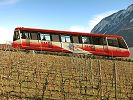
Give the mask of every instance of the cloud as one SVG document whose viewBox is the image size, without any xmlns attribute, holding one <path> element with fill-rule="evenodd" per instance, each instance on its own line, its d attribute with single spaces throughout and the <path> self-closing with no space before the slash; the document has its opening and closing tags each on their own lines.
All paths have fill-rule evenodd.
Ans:
<svg viewBox="0 0 133 100">
<path fill-rule="evenodd" d="M 21 0 L 0 0 L 0 5 L 9 5 L 17 3 L 17 2 Z"/>
<path fill-rule="evenodd" d="M 83 26 L 81 25 L 77 25 L 71 26 L 68 30 L 72 31 L 85 32 L 90 32 L 94 27 L 96 25 L 104 18 L 118 11 L 107 11 L 109 12 L 105 12 L 100 14 L 95 15 L 93 18 L 88 21 L 87 25 Z"/>
<path fill-rule="evenodd" d="M 9 42 L 7 43 L 12 42 L 13 34 L 13 29 L 10 29 L 3 27 L 0 26 L 0 43 L 5 43 Z"/>
<path fill-rule="evenodd" d="M 88 26 L 90 29 L 91 32 L 91 29 L 93 29 L 95 25 L 96 25 L 104 18 L 118 11 L 107 11 L 109 12 L 105 12 L 94 16 L 94 18 L 93 18 L 88 22 Z"/>
</svg>

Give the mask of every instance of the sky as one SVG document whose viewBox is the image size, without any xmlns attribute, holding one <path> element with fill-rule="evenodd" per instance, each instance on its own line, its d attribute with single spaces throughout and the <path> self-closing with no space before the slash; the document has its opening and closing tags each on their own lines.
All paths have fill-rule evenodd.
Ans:
<svg viewBox="0 0 133 100">
<path fill-rule="evenodd" d="M 133 0 L 0 0 L 0 43 L 8 43 L 12 42 L 13 34 L 15 27 L 24 27 L 41 28 L 45 29 L 64 30 L 69 31 L 86 32 L 90 32 L 93 27 L 100 22 L 100 20 L 107 16 L 108 16 L 120 10 L 125 9 L 131 4 L 133 4 Z"/>
</svg>

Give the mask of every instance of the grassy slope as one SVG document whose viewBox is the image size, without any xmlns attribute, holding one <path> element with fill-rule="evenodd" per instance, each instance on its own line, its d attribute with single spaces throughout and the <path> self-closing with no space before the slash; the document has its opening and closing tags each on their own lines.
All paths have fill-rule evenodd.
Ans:
<svg viewBox="0 0 133 100">
<path fill-rule="evenodd" d="M 0 57 L 1 55 L 0 61 L 1 65 L 0 66 L 0 88 L 1 98 L 6 98 L 11 95 L 22 97 L 33 98 L 43 98 L 44 100 L 48 98 L 50 99 L 63 100 L 67 99 L 68 100 L 74 99 L 78 100 L 82 100 L 86 99 L 93 100 L 103 98 L 107 98 L 111 100 L 116 97 L 119 99 L 129 99 L 129 98 L 133 99 L 133 95 L 132 91 L 133 87 L 132 85 L 133 79 L 133 63 L 130 62 L 116 61 L 97 59 L 87 59 L 74 57 L 56 56 L 52 55 L 32 54 L 26 54 L 22 52 L 18 52 L 0 51 Z"/>
</svg>

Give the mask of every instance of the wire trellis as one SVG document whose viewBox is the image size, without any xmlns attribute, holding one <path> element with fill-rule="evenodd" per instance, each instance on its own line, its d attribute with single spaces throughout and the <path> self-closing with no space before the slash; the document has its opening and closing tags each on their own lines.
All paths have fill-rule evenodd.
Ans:
<svg viewBox="0 0 133 100">
<path fill-rule="evenodd" d="M 59 100 L 119 100 L 123 99 L 127 100 L 132 100 L 133 98 L 133 62 L 129 62 L 110 60 L 96 59 L 77 57 L 70 57 L 50 55 L 36 54 L 34 54 L 34 55 L 30 53 L 26 54 L 22 52 L 0 51 L 0 57 L 1 55 L 0 62 L 1 62 L 0 67 L 0 98 L 9 100 L 11 99 L 16 100 L 15 98 L 23 100 L 44 100 L 48 99 Z"/>
</svg>

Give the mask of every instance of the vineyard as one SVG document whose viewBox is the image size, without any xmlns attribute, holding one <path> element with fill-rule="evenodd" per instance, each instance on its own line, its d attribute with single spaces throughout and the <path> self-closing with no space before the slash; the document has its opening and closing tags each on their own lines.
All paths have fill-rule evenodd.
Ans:
<svg viewBox="0 0 133 100">
<path fill-rule="evenodd" d="M 22 52 L 2 51 L 1 49 L 0 54 L 0 100 L 133 100 L 133 62 L 123 61 L 112 60 L 84 58 L 76 56 L 77 57 L 71 56 L 63 56 L 40 54 L 35 54 Z"/>
</svg>

